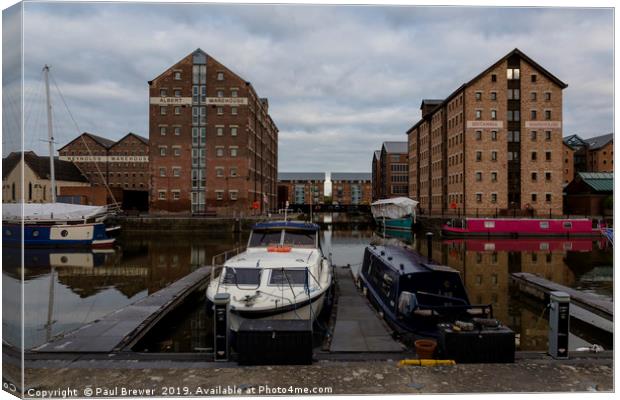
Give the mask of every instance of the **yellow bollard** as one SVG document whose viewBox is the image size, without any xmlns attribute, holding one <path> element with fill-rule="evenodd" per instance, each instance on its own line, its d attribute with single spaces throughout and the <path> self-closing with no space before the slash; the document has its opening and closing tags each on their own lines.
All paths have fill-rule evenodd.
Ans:
<svg viewBox="0 0 620 400">
<path fill-rule="evenodd" d="M 409 365 L 414 366 L 433 366 L 452 365 L 456 364 L 454 360 L 445 360 L 423 359 L 404 359 L 399 361 L 399 366 L 405 366 Z"/>
</svg>

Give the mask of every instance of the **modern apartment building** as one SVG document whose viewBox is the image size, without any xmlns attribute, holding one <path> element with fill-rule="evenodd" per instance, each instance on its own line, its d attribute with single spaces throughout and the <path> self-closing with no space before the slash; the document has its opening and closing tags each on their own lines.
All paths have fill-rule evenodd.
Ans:
<svg viewBox="0 0 620 400">
<path fill-rule="evenodd" d="M 372 180 L 371 173 L 350 173 L 332 172 L 330 176 L 332 187 L 332 203 L 342 205 L 369 205 L 372 201 Z"/>
<path fill-rule="evenodd" d="M 443 100 L 424 100 L 421 106 L 422 118 L 408 130 L 409 172 L 409 196 L 420 201 L 421 212 L 434 213 L 452 210 L 467 214 L 493 214 L 511 209 L 526 209 L 545 214 L 562 212 L 563 155 L 562 134 L 562 90 L 568 86 L 518 49 L 514 49 L 495 63 L 455 90 Z"/>
<path fill-rule="evenodd" d="M 259 97 L 252 84 L 244 79 L 199 48 L 167 69 L 149 83 L 149 130 L 152 178 L 150 208 L 154 212 L 211 213 L 222 215 L 259 214 L 276 206 L 278 130 L 269 113 L 268 99 Z"/>
<path fill-rule="evenodd" d="M 284 208 L 285 202 L 288 201 L 290 206 L 297 205 L 318 205 L 324 203 L 324 195 L 325 173 L 313 172 L 280 172 L 278 175 L 279 196 L 278 205 L 279 208 Z"/>
</svg>

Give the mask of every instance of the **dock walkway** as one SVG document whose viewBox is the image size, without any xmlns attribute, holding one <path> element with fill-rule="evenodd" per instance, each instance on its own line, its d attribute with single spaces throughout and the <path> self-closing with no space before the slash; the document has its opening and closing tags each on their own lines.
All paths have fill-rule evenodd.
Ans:
<svg viewBox="0 0 620 400">
<path fill-rule="evenodd" d="M 512 282 L 516 283 L 520 290 L 533 296 L 544 300 L 548 297 L 550 292 L 559 291 L 567 293 L 570 297 L 570 303 L 580 307 L 589 312 L 609 321 L 614 321 L 614 303 L 596 294 L 583 292 L 548 280 L 527 272 L 516 272 L 512 274 Z"/>
<path fill-rule="evenodd" d="M 76 352 L 85 353 L 108 353 L 121 351 L 133 345 L 153 326 L 178 305 L 191 293 L 198 289 L 202 285 L 207 286 L 212 267 L 201 267 L 170 285 L 136 302 L 107 315 L 101 319 L 86 325 L 76 330 L 69 332 L 32 350 L 41 353 L 47 352 L 58 353 Z"/>
<path fill-rule="evenodd" d="M 359 293 L 353 281 L 353 277 L 350 268 L 333 267 L 337 280 L 339 291 L 336 322 L 329 352 L 336 353 L 359 352 L 400 352 L 404 351 L 404 346 L 394 340 L 391 336 L 383 322 L 365 299 Z"/>
</svg>

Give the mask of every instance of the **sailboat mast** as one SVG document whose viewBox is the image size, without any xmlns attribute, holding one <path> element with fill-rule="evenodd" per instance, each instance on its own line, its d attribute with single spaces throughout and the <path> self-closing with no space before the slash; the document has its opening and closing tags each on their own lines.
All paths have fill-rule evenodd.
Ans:
<svg viewBox="0 0 620 400">
<path fill-rule="evenodd" d="M 51 190 L 51 199 L 54 204 L 56 201 L 56 184 L 55 180 L 54 159 L 54 143 L 52 123 L 52 110 L 50 98 L 49 81 L 49 66 L 46 64 L 43 69 L 45 74 L 46 103 L 48 130 L 49 158 L 50 158 L 50 168 Z"/>
</svg>

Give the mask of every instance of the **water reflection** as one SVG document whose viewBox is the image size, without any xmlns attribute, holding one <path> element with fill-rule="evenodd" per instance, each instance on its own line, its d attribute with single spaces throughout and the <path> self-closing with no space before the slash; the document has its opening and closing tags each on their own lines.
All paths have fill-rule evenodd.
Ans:
<svg viewBox="0 0 620 400">
<path fill-rule="evenodd" d="M 20 262 L 20 248 L 3 247 L 3 290 L 7 293 L 20 291 L 22 271 L 24 278 L 24 344 L 27 349 L 38 346 L 56 335 L 75 329 L 151 294 L 165 287 L 201 266 L 209 263 L 214 255 L 244 242 L 247 238 L 237 235 L 158 235 L 120 236 L 116 250 L 101 252 L 88 249 L 25 249 L 23 271 Z M 5 341 L 14 346 L 20 346 L 20 319 L 6 312 L 3 323 Z M 13 299 L 12 304 L 20 310 L 19 299 Z"/>
<path fill-rule="evenodd" d="M 222 234 L 216 235 L 174 234 L 164 233 L 121 235 L 115 251 L 104 253 L 81 249 L 27 249 L 24 255 L 24 269 L 20 265 L 19 249 L 3 248 L 3 290 L 7 293 L 19 293 L 22 271 L 24 275 L 25 321 L 25 346 L 29 348 L 44 343 L 50 337 L 79 327 L 157 291 L 204 265 L 210 264 L 213 256 L 246 243 L 248 235 Z M 545 350 L 547 338 L 547 322 L 543 304 L 529 300 L 510 288 L 510 274 L 514 272 L 530 272 L 560 284 L 613 298 L 613 256 L 605 241 L 585 239 L 445 240 L 435 237 L 432 243 L 432 258 L 461 272 L 472 303 L 492 303 L 495 316 L 511 327 L 520 337 L 520 350 Z M 396 243 L 405 242 L 425 256 L 427 251 L 424 232 L 409 234 L 350 229 L 322 231 L 322 245 L 326 254 L 330 254 L 335 265 L 350 265 L 353 270 L 360 267 L 365 246 L 372 242 L 389 241 Z M 172 351 L 192 351 L 196 348 L 211 347 L 211 321 L 201 304 L 176 315 L 177 320 L 170 329 L 156 334 L 157 348 Z M 20 324 L 18 313 L 6 313 L 3 323 L 4 341 L 19 346 Z M 598 342 L 598 338 L 575 330 L 571 343 L 572 348 L 582 345 L 581 341 Z M 20 298 L 5 299 L 13 307 L 19 307 Z M 610 343 L 600 342 L 607 348 Z"/>
</svg>

